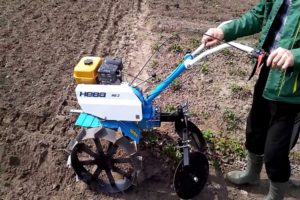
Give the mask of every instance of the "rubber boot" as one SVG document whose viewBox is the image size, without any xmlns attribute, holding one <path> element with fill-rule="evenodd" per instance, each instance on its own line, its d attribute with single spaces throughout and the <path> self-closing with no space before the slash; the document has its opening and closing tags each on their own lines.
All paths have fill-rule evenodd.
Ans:
<svg viewBox="0 0 300 200">
<path fill-rule="evenodd" d="M 270 184 L 269 191 L 268 195 L 263 199 L 266 200 L 283 200 L 284 198 L 284 196 L 288 186 L 288 182 L 282 182 L 284 183 L 278 182 L 276 183 L 271 181 Z"/>
<path fill-rule="evenodd" d="M 249 152 L 247 158 L 247 167 L 245 170 L 241 171 L 232 171 L 228 173 L 227 172 L 226 178 L 228 181 L 232 183 L 237 185 L 248 184 L 252 184 L 254 185 L 259 183 L 260 177 L 260 173 L 262 169 L 263 163 L 263 156 L 254 154 Z"/>
</svg>

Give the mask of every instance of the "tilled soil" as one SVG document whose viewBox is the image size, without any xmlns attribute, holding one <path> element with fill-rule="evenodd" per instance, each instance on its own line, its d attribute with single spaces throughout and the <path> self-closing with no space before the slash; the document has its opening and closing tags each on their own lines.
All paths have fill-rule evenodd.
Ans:
<svg viewBox="0 0 300 200">
<path fill-rule="evenodd" d="M 142 152 L 144 156 L 144 182 L 123 194 L 112 194 L 95 193 L 87 189 L 83 182 L 76 182 L 74 172 L 65 166 L 68 154 L 64 151 L 70 139 L 75 137 L 79 129 L 74 126 L 75 117 L 68 112 L 73 108 L 78 108 L 74 91 L 76 85 L 72 76 L 73 68 L 82 56 L 87 55 L 105 56 L 109 55 L 123 57 L 127 82 L 132 80 L 131 76 L 136 74 L 159 44 L 171 34 L 182 31 L 186 32 L 165 45 L 138 77 L 144 80 L 155 72 L 160 79 L 166 76 L 180 60 L 185 52 L 172 51 L 172 44 L 177 43 L 182 46 L 184 51 L 191 47 L 182 45 L 191 40 L 200 40 L 202 34 L 207 28 L 215 26 L 221 22 L 238 16 L 255 4 L 255 0 L 250 1 L 242 0 L 238 2 L 231 0 L 224 2 L 219 0 L 205 1 L 190 0 L 186 1 L 172 0 L 100 0 L 33 1 L 27 0 L 20 1 L 14 0 L 8 1 L 0 0 L 0 90 L 1 94 L 0 101 L 0 199 L 178 199 L 172 188 L 172 179 L 174 167 L 160 159 L 159 150 L 147 149 L 147 145 L 142 145 Z M 191 119 L 202 129 L 209 129 L 226 134 L 227 127 L 222 115 L 227 108 L 235 112 L 239 120 L 238 128 L 234 134 L 243 141 L 244 124 L 251 101 L 251 91 L 254 81 L 247 82 L 247 76 L 251 69 L 250 60 L 240 52 L 227 51 L 217 56 L 211 56 L 199 65 L 208 67 L 206 71 L 201 70 L 198 66 L 181 76 L 182 83 L 178 89 L 169 89 L 155 102 L 167 108 L 188 99 L 191 111 L 197 114 Z M 238 188 L 227 184 L 219 170 L 212 168 L 207 186 L 197 199 L 259 199 L 266 193 L 268 185 L 265 174 L 261 187 L 252 187 Z M 172 125 L 168 124 L 157 130 L 162 134 L 161 139 L 175 141 Z M 299 198 L 299 176 L 293 174 L 289 199 Z M 232 84 L 248 88 L 250 92 L 232 94 Z M 255 37 L 243 39 L 243 42 L 254 46 L 256 42 Z M 149 91 L 155 84 L 142 85 L 145 91 Z M 238 163 L 224 169 L 240 167 Z M 191 32 L 197 30 L 198 34 Z"/>
</svg>

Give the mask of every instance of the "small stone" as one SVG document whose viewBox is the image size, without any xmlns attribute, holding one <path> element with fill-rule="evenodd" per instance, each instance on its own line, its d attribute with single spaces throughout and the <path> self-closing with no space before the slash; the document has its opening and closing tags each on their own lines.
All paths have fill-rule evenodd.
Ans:
<svg viewBox="0 0 300 200">
<path fill-rule="evenodd" d="M 245 196 L 249 195 L 248 194 L 248 192 L 244 190 L 241 190 L 240 193 L 241 194 Z"/>
<path fill-rule="evenodd" d="M 59 184 L 53 184 L 52 186 L 52 190 L 59 190 L 60 186 Z"/>
<path fill-rule="evenodd" d="M 35 14 L 32 18 L 32 19 L 36 19 L 41 17 L 43 15 L 39 13 L 37 14 Z"/>
<path fill-rule="evenodd" d="M 10 115 L 8 115 L 4 117 L 2 121 L 4 124 L 11 124 L 14 119 L 14 116 Z"/>
</svg>

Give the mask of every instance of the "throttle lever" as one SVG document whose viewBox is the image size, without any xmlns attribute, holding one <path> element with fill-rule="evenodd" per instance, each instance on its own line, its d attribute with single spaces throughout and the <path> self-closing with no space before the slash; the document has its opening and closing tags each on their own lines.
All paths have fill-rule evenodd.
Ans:
<svg viewBox="0 0 300 200">
<path fill-rule="evenodd" d="M 250 57 L 258 59 L 257 60 L 257 62 L 255 67 L 253 67 L 253 69 L 250 75 L 248 80 L 250 80 L 254 75 L 255 74 L 259 74 L 260 71 L 265 59 L 265 58 L 270 54 L 266 52 L 263 50 L 255 49 L 251 52 L 250 53 Z"/>
</svg>

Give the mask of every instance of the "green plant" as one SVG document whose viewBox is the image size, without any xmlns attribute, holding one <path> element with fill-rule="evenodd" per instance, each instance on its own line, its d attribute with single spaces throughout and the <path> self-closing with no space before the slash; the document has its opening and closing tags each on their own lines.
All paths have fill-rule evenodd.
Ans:
<svg viewBox="0 0 300 200">
<path fill-rule="evenodd" d="M 229 85 L 231 86 L 229 87 L 231 91 L 231 92 L 236 93 L 238 93 L 243 90 L 243 87 L 236 84 L 231 84 L 233 85 Z"/>
<path fill-rule="evenodd" d="M 247 73 L 245 70 L 241 69 L 239 69 L 238 72 L 238 76 L 243 77 L 244 77 L 248 74 Z"/>
<path fill-rule="evenodd" d="M 222 153 L 224 157 L 228 157 L 231 155 L 239 156 L 240 157 L 244 157 L 245 155 L 245 151 L 242 144 L 236 139 L 234 138 L 221 137 L 215 144 L 215 148 L 216 150 L 221 152 Z"/>
<path fill-rule="evenodd" d="M 235 65 L 233 64 L 235 64 L 233 60 L 229 60 L 227 63 L 228 65 L 233 66 Z"/>
<path fill-rule="evenodd" d="M 177 43 L 175 43 L 171 45 L 171 49 L 173 52 L 177 52 L 178 53 L 183 52 L 183 47 Z"/>
<path fill-rule="evenodd" d="M 157 142 L 159 138 L 158 139 L 157 133 L 156 133 L 152 131 L 148 132 L 143 133 L 143 138 L 144 136 L 145 141 L 147 141 L 151 143 L 156 143 Z"/>
<path fill-rule="evenodd" d="M 161 79 L 157 74 L 156 76 L 152 78 L 152 81 L 155 83 L 157 83 L 161 81 Z"/>
<path fill-rule="evenodd" d="M 221 164 L 221 159 L 216 157 L 215 156 L 212 160 L 212 164 L 214 168 L 220 168 Z"/>
<path fill-rule="evenodd" d="M 157 60 L 153 60 L 151 63 L 150 67 L 152 68 L 156 68 L 158 66 L 159 62 Z"/>
<path fill-rule="evenodd" d="M 203 111 L 202 110 L 201 114 L 206 121 L 210 116 L 211 116 L 209 112 Z"/>
<path fill-rule="evenodd" d="M 207 65 L 206 63 L 202 65 L 201 68 L 201 72 L 204 74 L 208 74 L 209 70 L 208 63 Z"/>
<path fill-rule="evenodd" d="M 223 49 L 222 52 L 223 55 L 226 56 L 233 56 L 234 54 L 228 49 Z"/>
<path fill-rule="evenodd" d="M 3 26 L 7 25 L 8 21 L 7 18 L 0 16 L 0 27 L 5 27 Z"/>
<path fill-rule="evenodd" d="M 213 163 L 217 165 L 216 166 L 220 164 L 219 161 L 221 160 L 224 162 L 229 162 L 230 159 L 233 160 L 238 157 L 240 158 L 244 158 L 246 154 L 246 152 L 243 147 L 243 145 L 238 139 L 230 137 L 223 137 L 219 134 L 215 133 L 212 130 L 209 129 L 202 131 L 203 136 L 208 143 L 209 144 L 209 148 L 213 155 L 214 155 L 212 159 Z"/>
<path fill-rule="evenodd" d="M 247 73 L 244 69 L 238 68 L 239 69 L 233 68 L 232 67 L 229 71 L 229 73 L 231 76 L 235 76 L 244 77 L 248 74 Z"/>
<path fill-rule="evenodd" d="M 229 85 L 231 86 L 229 87 L 234 96 L 238 96 L 240 98 L 244 98 L 249 96 L 250 94 L 251 96 L 251 89 L 249 87 L 245 86 L 240 86 L 236 84 L 231 84 L 233 85 Z"/>
<path fill-rule="evenodd" d="M 177 90 L 181 89 L 182 85 L 182 82 L 180 78 L 178 78 L 174 80 L 170 85 L 170 86 L 173 90 Z"/>
<path fill-rule="evenodd" d="M 200 43 L 199 39 L 195 38 L 191 38 L 193 39 L 190 39 L 188 43 L 188 47 L 189 49 L 193 49 L 197 48 L 200 44 Z"/>
<path fill-rule="evenodd" d="M 229 141 L 228 148 L 232 153 L 238 155 L 236 156 L 245 157 L 246 153 L 245 148 L 244 150 L 244 146 L 238 139 L 234 138 L 230 138 Z"/>
<path fill-rule="evenodd" d="M 176 107 L 173 105 L 166 105 L 163 110 L 164 112 L 171 113 L 176 111 Z"/>
<path fill-rule="evenodd" d="M 213 131 L 209 129 L 205 130 L 203 130 L 202 133 L 205 140 L 209 142 L 213 142 L 214 135 L 215 135 Z"/>
<path fill-rule="evenodd" d="M 192 117 L 198 117 L 199 115 L 197 110 L 189 109 L 189 115 Z"/>
<path fill-rule="evenodd" d="M 227 130 L 229 131 L 233 131 L 237 129 L 238 127 L 238 119 L 233 111 L 228 109 L 225 109 L 224 113 L 223 114 L 223 118 L 226 123 Z"/>
<path fill-rule="evenodd" d="M 163 155 L 167 157 L 173 161 L 177 163 L 181 160 L 182 156 L 181 152 L 180 151 L 180 150 L 177 145 L 175 146 L 171 144 L 168 144 L 163 147 L 163 152 L 162 150 Z"/>
<path fill-rule="evenodd" d="M 160 47 L 160 45 L 158 44 L 153 44 L 151 47 L 152 50 L 154 51 L 158 51 Z"/>
<path fill-rule="evenodd" d="M 300 152 L 296 150 L 294 150 L 290 152 L 290 158 L 293 160 L 300 160 Z"/>
</svg>

